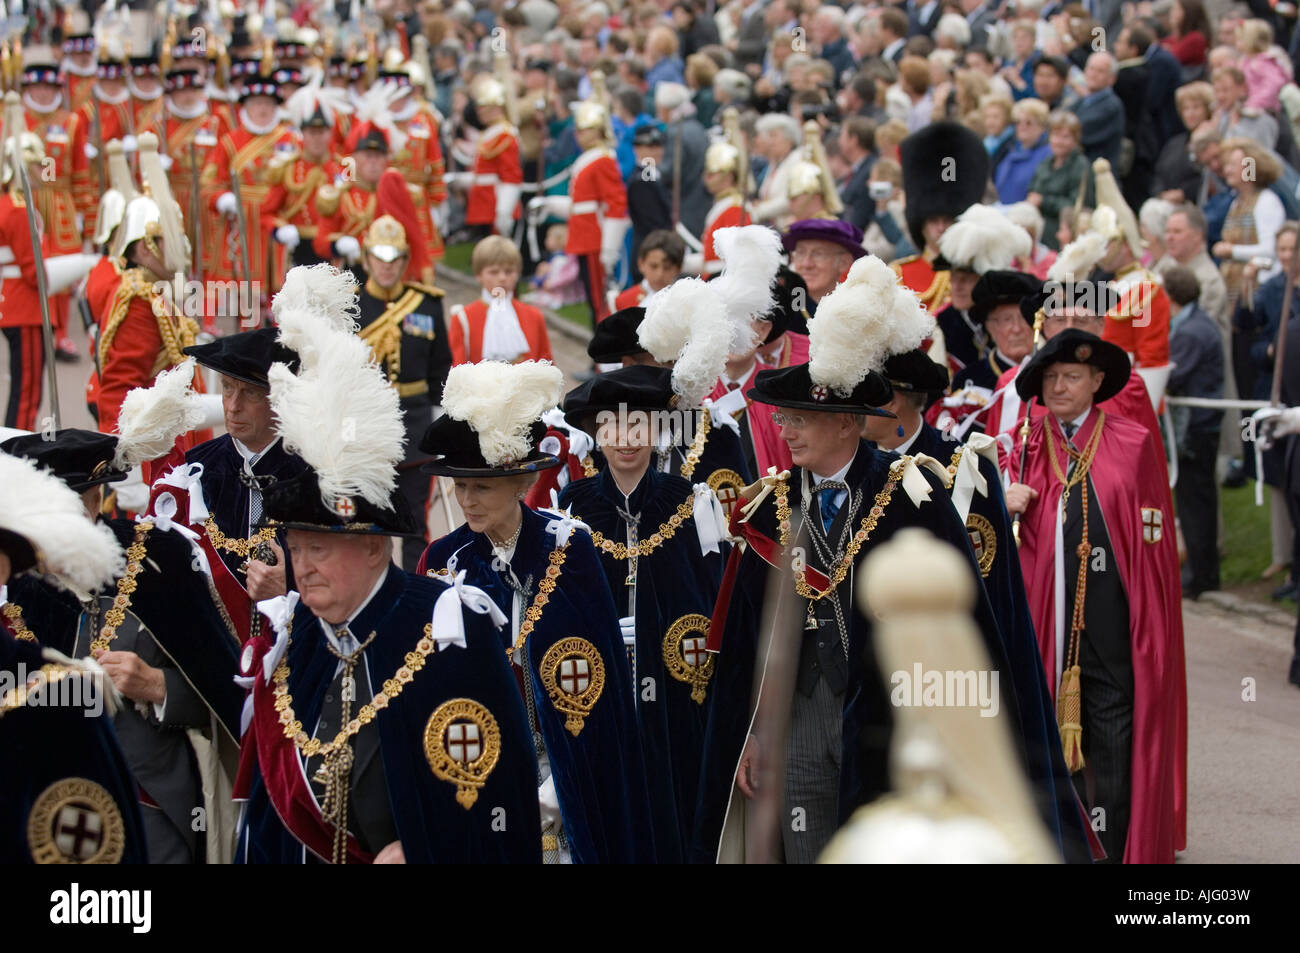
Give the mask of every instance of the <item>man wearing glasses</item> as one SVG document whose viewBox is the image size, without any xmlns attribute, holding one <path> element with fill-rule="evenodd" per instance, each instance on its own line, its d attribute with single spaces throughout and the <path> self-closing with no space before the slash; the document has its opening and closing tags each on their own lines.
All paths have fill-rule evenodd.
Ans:
<svg viewBox="0 0 1300 953">
<path fill-rule="evenodd" d="M 790 257 L 791 268 L 806 282 L 809 300 L 804 306 L 810 314 L 815 314 L 816 303 L 833 289 L 856 260 L 867 254 L 862 245 L 862 231 L 855 226 L 843 221 L 827 219 L 807 219 L 793 223 L 783 237 L 783 245 Z"/>
<path fill-rule="evenodd" d="M 766 406 L 794 462 L 788 471 L 772 472 L 743 492 L 749 504 L 732 512 L 731 530 L 747 543 L 734 551 L 712 620 L 708 647 L 716 662 L 692 855 L 694 860 L 814 862 L 836 829 L 853 810 L 890 790 L 887 762 L 893 719 L 888 674 L 879 671 L 872 648 L 872 627 L 854 598 L 860 563 L 877 544 L 904 528 L 921 527 L 959 551 L 967 562 L 978 598 L 976 614 L 994 670 L 1006 669 L 1006 657 L 965 528 L 939 478 L 915 460 L 879 450 L 861 437 L 864 420 L 895 415 L 880 408 L 892 400 L 891 384 L 868 365 L 883 356 L 888 338 L 915 347 L 933 333 L 934 319 L 879 258 L 863 258 L 823 303 L 821 317 L 810 325 L 810 363 L 759 372 L 746 395 Z M 792 610 L 776 617 L 777 634 L 791 657 L 787 666 L 765 656 L 766 636 L 773 624 L 763 607 L 777 593 Z M 777 829 L 763 826 L 765 791 L 777 800 Z M 999 699 L 1000 711 L 1018 738 L 1020 729 L 1015 706 Z M 744 841 L 772 846 L 741 857 Z M 759 698 L 754 692 L 756 674 L 762 673 Z"/>
</svg>

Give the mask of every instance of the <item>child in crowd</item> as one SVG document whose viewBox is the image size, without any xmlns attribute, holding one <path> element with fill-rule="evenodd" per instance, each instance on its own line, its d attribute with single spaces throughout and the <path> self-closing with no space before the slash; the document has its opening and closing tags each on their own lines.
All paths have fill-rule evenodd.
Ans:
<svg viewBox="0 0 1300 953">
<path fill-rule="evenodd" d="M 568 234 L 567 226 L 561 223 L 551 226 L 544 240 L 547 256 L 545 260 L 538 263 L 530 282 L 534 290 L 527 295 L 528 301 L 539 306 L 554 309 L 586 300 L 580 278 L 578 261 L 575 256 L 565 253 L 564 249 Z"/>
<path fill-rule="evenodd" d="M 686 252 L 685 244 L 682 238 L 672 231 L 660 229 L 651 231 L 642 242 L 637 254 L 637 267 L 644 278 L 641 282 L 626 289 L 618 295 L 615 301 L 615 310 L 638 306 L 645 307 L 650 297 L 673 283 L 680 275 Z"/>
<path fill-rule="evenodd" d="M 488 360 L 515 362 L 527 360 L 551 360 L 552 354 L 544 318 L 537 308 L 515 299 L 514 293 L 522 271 L 522 257 L 517 247 L 504 236 L 489 236 L 476 243 L 471 256 L 471 268 L 483 291 L 479 300 L 453 307 L 448 322 L 448 340 L 454 364 L 473 363 Z"/>
</svg>

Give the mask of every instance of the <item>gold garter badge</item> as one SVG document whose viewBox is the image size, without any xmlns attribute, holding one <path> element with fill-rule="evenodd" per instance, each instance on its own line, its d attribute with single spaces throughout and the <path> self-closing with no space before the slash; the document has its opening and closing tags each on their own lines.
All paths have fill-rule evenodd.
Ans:
<svg viewBox="0 0 1300 953">
<path fill-rule="evenodd" d="M 585 719 L 602 693 L 605 681 L 605 668 L 599 653 L 593 644 L 582 638 L 573 637 L 560 640 L 544 654 L 539 667 L 540 678 L 555 708 L 566 716 L 566 728 L 575 738 L 582 731 Z"/>
<path fill-rule="evenodd" d="M 996 555 L 997 545 L 997 537 L 992 523 L 982 515 L 970 512 L 966 521 L 966 527 L 972 549 L 977 560 L 982 577 L 988 577 Z"/>
<path fill-rule="evenodd" d="M 36 799 L 27 820 L 27 839 L 33 861 L 38 864 L 115 864 L 120 862 L 125 848 L 125 826 L 120 810 L 107 790 L 96 782 L 81 778 L 67 778 L 50 785 Z"/>
<path fill-rule="evenodd" d="M 456 801 L 468 811 L 477 800 L 478 792 L 499 760 L 501 748 L 501 735 L 496 719 L 484 706 L 470 699 L 459 698 L 446 701 L 434 711 L 427 723 L 424 733 L 424 751 L 434 776 L 457 786 Z"/>
<path fill-rule="evenodd" d="M 731 517 L 732 511 L 740 497 L 740 491 L 746 484 L 739 474 L 729 469 L 720 469 L 713 472 L 706 480 L 708 486 L 713 489 L 728 521 Z"/>
<path fill-rule="evenodd" d="M 698 704 L 703 704 L 715 664 L 713 656 L 705 650 L 710 618 L 699 613 L 684 615 L 670 626 L 663 641 L 663 655 L 666 668 L 672 677 L 691 686 L 691 698 Z"/>
</svg>

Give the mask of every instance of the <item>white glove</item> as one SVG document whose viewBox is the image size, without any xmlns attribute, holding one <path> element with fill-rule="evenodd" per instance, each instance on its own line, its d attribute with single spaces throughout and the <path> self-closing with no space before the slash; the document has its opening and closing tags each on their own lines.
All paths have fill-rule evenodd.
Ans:
<svg viewBox="0 0 1300 953">
<path fill-rule="evenodd" d="M 538 787 L 538 797 L 542 826 L 558 826 L 561 821 L 561 816 L 553 773 Z"/>
<path fill-rule="evenodd" d="M 136 137 L 133 135 L 126 135 L 121 140 L 124 153 L 128 153 L 136 151 L 138 147 L 138 143 Z"/>
<path fill-rule="evenodd" d="M 601 243 L 600 260 L 607 276 L 612 274 L 623 253 L 624 239 L 631 223 L 629 219 L 606 219 L 601 225 L 602 238 Z"/>
<path fill-rule="evenodd" d="M 334 241 L 334 248 L 337 254 L 345 258 L 351 263 L 355 263 L 360 260 L 361 254 L 361 249 L 358 241 L 355 237 L 344 235 Z"/>
<path fill-rule="evenodd" d="M 238 205 L 237 200 L 233 192 L 227 190 L 219 196 L 216 202 L 216 208 L 218 212 L 224 215 L 233 217 L 237 213 Z"/>
<path fill-rule="evenodd" d="M 88 142 L 83 146 L 83 151 L 86 158 L 90 159 L 94 159 L 99 155 L 99 151 L 93 143 Z"/>
<path fill-rule="evenodd" d="M 548 217 L 554 217 L 567 220 L 570 216 L 571 201 L 567 195 L 552 195 L 550 196 L 539 196 L 532 199 L 528 204 L 531 220 L 539 223 Z"/>
<path fill-rule="evenodd" d="M 160 163 L 165 172 L 173 167 L 173 160 L 171 156 L 163 154 L 159 156 Z"/>
<path fill-rule="evenodd" d="M 498 235 L 509 236 L 514 232 L 514 213 L 519 201 L 521 190 L 518 185 L 498 184 L 496 188 L 495 224 Z"/>
<path fill-rule="evenodd" d="M 290 249 L 295 248 L 300 242 L 300 235 L 297 227 L 291 224 L 286 224 L 275 229 L 274 236 L 276 241 Z"/>
<path fill-rule="evenodd" d="M 472 186 L 473 182 L 473 173 L 468 171 L 460 171 L 456 172 L 444 173 L 444 183 L 449 187 L 461 190 L 466 190 Z"/>
</svg>

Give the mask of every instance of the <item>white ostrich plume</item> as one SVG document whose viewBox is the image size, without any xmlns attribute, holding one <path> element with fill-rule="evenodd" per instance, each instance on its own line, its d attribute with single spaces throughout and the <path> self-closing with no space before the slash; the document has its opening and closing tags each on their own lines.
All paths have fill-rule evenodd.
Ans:
<svg viewBox="0 0 1300 953">
<path fill-rule="evenodd" d="M 311 364 L 302 346 L 296 346 L 303 365 L 297 376 L 284 364 L 276 363 L 269 370 L 270 400 L 278 431 L 290 451 L 298 454 L 315 470 L 324 504 L 329 508 L 341 496 L 360 496 L 379 508 L 390 509 L 390 495 L 396 484 L 396 466 L 403 458 L 405 432 L 397 393 L 373 358 L 369 344 L 350 332 L 340 330 L 319 314 L 290 308 L 282 313 L 280 341 L 287 343 L 283 331 L 289 327 L 311 342 Z"/>
<path fill-rule="evenodd" d="M 675 282 L 654 296 L 638 329 L 638 338 L 642 346 L 661 362 L 673 361 L 672 386 L 684 409 L 698 407 L 716 383 L 725 366 L 727 356 L 754 347 L 753 334 L 747 321 L 737 322 L 713 284 L 697 278 L 684 278 Z M 743 332 L 736 326 L 743 322 Z"/>
<path fill-rule="evenodd" d="M 327 320 L 330 325 L 338 330 L 354 333 L 358 330 L 359 309 L 356 281 L 351 272 L 335 268 L 327 262 L 309 266 L 297 266 L 288 271 L 281 289 L 272 299 L 272 318 L 280 328 L 279 341 L 298 352 L 306 364 L 307 358 L 305 351 L 311 349 L 311 340 L 304 336 L 303 330 L 292 326 L 286 330 L 282 318 L 285 313 L 292 310 L 316 315 Z"/>
<path fill-rule="evenodd" d="M 964 211 L 940 238 L 939 249 L 945 260 L 952 266 L 980 274 L 993 270 L 1009 269 L 1014 259 L 1026 257 L 1032 252 L 1032 243 L 1028 233 L 1002 213 L 987 205 L 975 204 Z"/>
<path fill-rule="evenodd" d="M 1047 273 L 1047 280 L 1054 281 L 1072 282 L 1085 280 L 1104 256 L 1108 242 L 1100 232 L 1088 230 L 1063 248 Z M 1094 214 L 1094 220 L 1104 212 L 1099 208 Z"/>
<path fill-rule="evenodd" d="M 732 352 L 741 352 L 753 346 L 748 320 L 768 315 L 774 304 L 772 289 L 778 273 L 783 249 L 780 236 L 776 231 L 759 225 L 718 229 L 714 234 L 714 247 L 723 263 L 722 273 L 709 284 L 723 300 L 737 336 L 732 341 Z"/>
<path fill-rule="evenodd" d="M 160 372 L 151 387 L 130 389 L 123 401 L 118 420 L 118 442 L 114 458 L 116 467 L 127 470 L 144 462 L 167 456 L 178 437 L 201 424 L 204 417 L 202 402 L 192 389 L 195 362 L 192 357 L 174 367 Z"/>
<path fill-rule="evenodd" d="M 563 393 L 563 373 L 549 361 L 528 361 L 512 364 L 504 362 L 490 361 L 474 364 L 463 364 L 453 367 L 448 375 L 442 398 L 442 408 L 454 419 L 464 421 L 476 432 L 483 458 L 491 466 L 504 466 L 527 458 L 534 450 L 531 440 L 531 429 L 544 413 L 559 404 Z"/>
<path fill-rule="evenodd" d="M 81 497 L 51 473 L 37 469 L 31 461 L 0 453 L 0 484 L 6 488 L 0 498 L 0 530 L 16 534 L 31 545 L 37 556 L 36 570 L 83 600 L 93 592 L 106 586 L 125 571 L 125 555 L 111 529 L 104 523 L 93 523 L 87 518 Z"/>
<path fill-rule="evenodd" d="M 901 284 L 897 275 L 879 258 L 869 255 L 857 260 L 842 283 L 820 301 L 816 314 L 809 323 L 809 374 L 814 382 L 832 388 L 839 396 L 847 396 L 871 370 L 880 370 L 889 356 L 917 348 L 933 331 L 935 322 L 912 292 Z"/>
</svg>

